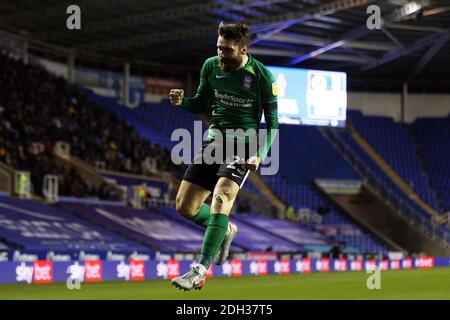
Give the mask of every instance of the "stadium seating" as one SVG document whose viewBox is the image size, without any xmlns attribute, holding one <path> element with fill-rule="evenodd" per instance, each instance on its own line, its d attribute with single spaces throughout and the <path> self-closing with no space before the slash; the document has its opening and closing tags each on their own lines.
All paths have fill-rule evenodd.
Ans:
<svg viewBox="0 0 450 320">
<path fill-rule="evenodd" d="M 148 247 L 143 246 L 136 242 L 126 239 L 107 230 L 96 226 L 90 223 L 56 207 L 43 204 L 39 201 L 21 199 L 0 195 L 0 216 L 2 219 L 0 230 L 1 237 L 12 247 L 29 251 L 80 251 L 80 250 L 100 252 L 112 251 L 119 252 L 130 252 L 134 251 L 145 252 L 151 252 Z"/>
<path fill-rule="evenodd" d="M 359 177 L 336 150 L 328 143 L 316 127 L 307 127 L 291 125 L 280 125 L 280 170 L 278 174 L 273 176 L 262 176 L 274 192 L 297 211 L 302 208 L 308 208 L 315 212 L 321 207 L 329 208 L 330 212 L 324 216 L 321 224 L 317 227 L 323 230 L 335 230 L 330 235 L 328 242 L 336 241 L 345 242 L 348 247 L 357 249 L 362 252 L 376 252 L 387 253 L 387 247 L 367 232 L 363 232 L 356 226 L 328 199 L 314 187 L 313 182 L 315 178 L 339 179 L 359 179 Z M 355 231 L 350 235 L 341 234 L 341 230 L 349 229 L 348 226 Z"/>
<path fill-rule="evenodd" d="M 132 239 L 151 247 L 156 250 L 163 252 L 172 253 L 179 251 L 196 252 L 200 250 L 203 237 L 202 233 L 198 230 L 191 228 L 150 210 L 141 210 L 124 207 L 100 206 L 102 207 L 80 204 L 59 205 L 66 210 L 75 213 L 91 222 L 120 234 L 123 234 Z"/>
<path fill-rule="evenodd" d="M 92 90 L 80 88 L 87 96 L 99 106 L 113 113 L 118 117 L 122 119 L 126 119 L 127 121 L 139 135 L 147 139 L 153 143 L 158 144 L 165 148 L 171 148 L 174 144 L 174 142 L 170 141 L 170 136 L 165 135 L 156 129 L 149 125 L 148 121 L 143 117 L 139 114 L 132 110 L 124 107 L 118 103 L 116 99 L 111 97 L 105 97 L 95 94 Z"/>
<path fill-rule="evenodd" d="M 201 249 L 203 237 L 203 229 L 192 222 L 182 217 L 176 212 L 174 208 L 149 208 L 141 210 L 121 207 L 100 206 L 102 207 L 80 204 L 73 204 L 67 205 L 61 204 L 60 207 L 77 214 L 92 222 L 102 226 L 117 233 L 125 234 L 130 238 L 145 244 L 166 253 L 184 252 L 193 253 L 198 253 Z M 242 235 L 234 243 L 233 249 L 235 253 L 244 250 L 263 251 L 270 247 L 279 252 L 296 252 L 303 251 L 302 247 L 247 225 L 240 223 L 236 221 L 239 227 L 242 231 Z"/>
<path fill-rule="evenodd" d="M 391 180 L 391 179 L 378 165 L 353 139 L 345 130 L 335 131 L 335 136 L 347 148 L 341 152 L 351 152 L 354 158 L 364 167 L 367 172 L 370 172 L 371 178 L 375 178 L 377 180 L 377 184 L 384 189 L 384 193 L 390 198 L 386 200 L 392 203 L 396 203 L 402 211 L 418 224 L 424 226 L 428 232 L 436 233 L 439 237 L 444 238 L 446 234 L 449 234 L 450 228 L 445 225 L 437 226 L 432 226 L 431 221 L 431 216 Z"/>
<path fill-rule="evenodd" d="M 423 169 L 417 154 L 415 145 L 408 130 L 408 125 L 394 122 L 392 118 L 371 116 L 367 117 L 358 111 L 348 111 L 348 120 L 354 127 L 398 173 L 415 191 L 423 200 L 437 210 L 440 210 L 437 204 L 435 195 L 431 192 L 429 180 Z"/>
<path fill-rule="evenodd" d="M 432 186 L 440 197 L 445 211 L 450 211 L 450 175 L 450 150 L 449 146 L 450 136 L 450 116 L 443 118 L 427 118 L 417 119 L 414 123 L 410 125 L 412 135 L 419 147 L 419 152 L 418 154 L 422 161 L 430 178 Z"/>
</svg>

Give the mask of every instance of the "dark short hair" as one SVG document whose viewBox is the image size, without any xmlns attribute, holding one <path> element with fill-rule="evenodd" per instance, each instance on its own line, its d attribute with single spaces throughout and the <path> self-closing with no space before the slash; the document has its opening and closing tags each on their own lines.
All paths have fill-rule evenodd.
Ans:
<svg viewBox="0 0 450 320">
<path fill-rule="evenodd" d="M 235 41 L 237 45 L 241 48 L 249 44 L 251 36 L 249 28 L 245 24 L 237 23 L 228 23 L 220 22 L 218 30 L 218 35 L 221 36 L 227 40 L 231 39 Z"/>
</svg>

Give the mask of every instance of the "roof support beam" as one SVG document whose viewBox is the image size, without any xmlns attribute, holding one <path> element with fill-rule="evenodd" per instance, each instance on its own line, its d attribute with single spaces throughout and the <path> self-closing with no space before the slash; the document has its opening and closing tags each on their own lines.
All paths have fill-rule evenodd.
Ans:
<svg viewBox="0 0 450 320">
<path fill-rule="evenodd" d="M 298 44 L 312 46 L 322 47 L 335 41 L 331 39 L 323 38 L 312 36 L 308 36 L 288 34 L 277 34 L 269 37 L 266 40 L 273 42 L 289 43 L 294 44 Z M 398 47 L 388 42 L 370 42 L 356 41 L 352 41 L 343 45 L 344 48 L 361 49 L 379 51 L 390 51 Z"/>
<path fill-rule="evenodd" d="M 369 64 L 360 69 L 362 71 L 366 71 L 387 63 L 395 60 L 400 58 L 400 57 L 408 55 L 416 51 L 438 43 L 438 41 L 443 41 L 443 36 L 439 34 L 433 34 L 422 38 L 417 41 L 411 46 L 400 49 L 393 50 L 389 52 L 384 55 L 379 59 L 374 62 Z"/>
<path fill-rule="evenodd" d="M 344 45 L 350 41 L 360 37 L 371 32 L 371 30 L 364 25 L 348 31 L 343 34 L 334 42 L 329 44 L 322 48 L 313 51 L 299 57 L 294 58 L 290 61 L 289 65 L 294 65 L 309 59 L 314 58 L 324 53 Z M 389 22 L 399 21 L 403 18 L 421 9 L 429 0 L 422 0 L 408 3 L 400 8 L 395 10 L 391 13 L 383 20 L 383 24 Z"/>
<path fill-rule="evenodd" d="M 305 22 L 312 19 L 327 19 L 326 15 L 308 15 L 310 16 L 305 16 L 301 18 L 296 19 L 292 19 L 281 23 L 281 24 L 277 26 L 273 29 L 263 33 L 257 34 L 256 38 L 250 43 L 253 45 L 274 35 L 296 24 Z M 333 20 L 332 18 L 331 18 L 334 22 L 339 21 L 338 19 Z M 339 9 L 335 8 L 336 13 Z M 327 14 L 331 14 L 335 12 L 332 12 L 331 12 Z"/>
<path fill-rule="evenodd" d="M 276 49 L 257 47 L 250 47 L 250 53 L 257 56 L 266 56 L 289 57 L 293 57 L 297 56 L 300 52 L 296 50 Z M 323 60 L 336 61 L 340 61 L 364 64 L 368 63 L 372 60 L 357 55 L 339 54 L 332 54 L 331 53 L 322 55 L 317 58 Z"/>
<path fill-rule="evenodd" d="M 282 2 L 286 2 L 286 0 L 265 0 L 253 1 L 249 0 L 231 1 L 212 1 L 207 3 L 197 4 L 181 7 L 177 7 L 164 10 L 148 12 L 136 15 L 126 16 L 122 18 L 95 22 L 86 24 L 85 32 L 90 33 L 113 30 L 119 28 L 128 28 L 147 23 L 154 23 L 162 21 L 167 21 L 190 17 L 194 17 L 207 12 L 219 12 L 227 10 L 244 10 L 248 8 L 266 6 Z M 228 13 L 225 15 L 230 18 L 235 17 Z"/>
<path fill-rule="evenodd" d="M 381 29 L 384 34 L 394 43 L 395 43 L 398 48 L 403 48 L 403 44 L 387 29 L 383 26 Z"/>
<path fill-rule="evenodd" d="M 322 54 L 344 45 L 350 41 L 368 33 L 368 30 L 366 26 L 361 26 L 344 33 L 338 40 L 327 45 L 323 47 L 312 51 L 308 53 L 293 59 L 289 62 L 289 65 L 294 65 L 312 58 L 314 58 Z"/>
<path fill-rule="evenodd" d="M 257 34 L 255 38 L 249 44 L 253 45 L 272 36 L 273 35 L 278 33 L 298 23 L 301 19 L 292 19 L 292 20 L 285 22 L 281 23 L 278 27 L 273 28 L 273 29 L 266 32 Z"/>
<path fill-rule="evenodd" d="M 395 23 L 390 23 L 386 22 L 385 24 L 384 22 L 384 26 L 391 29 L 396 29 L 405 30 L 416 31 L 431 32 L 435 32 L 439 33 L 442 32 L 446 32 L 446 29 L 444 28 L 433 27 L 423 26 L 410 25 L 402 23 L 403 24 Z"/>
<path fill-rule="evenodd" d="M 198 27 L 190 29 L 186 29 L 170 32 L 157 33 L 149 35 L 138 36 L 127 39 L 108 41 L 80 46 L 79 49 L 84 51 L 107 50 L 122 49 L 130 47 L 139 47 L 183 39 L 208 36 L 214 35 L 217 29 L 217 24 L 202 27 Z M 246 23 L 250 26 L 257 26 L 268 24 L 274 24 L 282 22 L 287 22 L 296 19 L 302 18 L 302 19 L 331 14 L 340 11 L 366 4 L 372 0 L 338 0 L 330 3 L 314 6 L 306 9 L 301 12 L 291 12 L 283 14 L 269 16 L 253 19 L 249 19 Z"/>
<path fill-rule="evenodd" d="M 414 70 L 413 71 L 408 78 L 408 81 L 415 77 L 418 73 L 419 74 L 428 63 L 443 46 L 448 42 L 449 38 L 449 32 L 448 32 L 444 34 L 440 37 L 441 38 L 436 39 L 434 43 L 425 54 L 421 59 Z"/>
</svg>

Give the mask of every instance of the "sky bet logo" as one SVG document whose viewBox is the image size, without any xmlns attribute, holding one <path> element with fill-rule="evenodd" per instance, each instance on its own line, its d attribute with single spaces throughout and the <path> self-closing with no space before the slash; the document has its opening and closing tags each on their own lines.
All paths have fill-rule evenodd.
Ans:
<svg viewBox="0 0 450 320">
<path fill-rule="evenodd" d="M 127 281 L 132 280 L 132 281 L 136 281 L 145 280 L 145 268 L 144 261 L 137 261 L 131 260 L 129 265 L 122 261 L 117 265 L 116 269 L 118 278 L 123 278 Z"/>
<path fill-rule="evenodd" d="M 222 273 L 223 275 L 232 276 L 241 276 L 242 274 L 242 261 L 237 259 L 233 259 L 232 261 L 231 259 L 231 263 L 227 261 L 222 265 Z"/>
<path fill-rule="evenodd" d="M 16 267 L 16 281 L 21 282 L 25 282 L 29 284 L 34 283 L 53 283 L 53 262 L 45 260 L 39 260 L 34 262 L 32 266 L 28 265 L 23 261 L 19 266 Z"/>
</svg>

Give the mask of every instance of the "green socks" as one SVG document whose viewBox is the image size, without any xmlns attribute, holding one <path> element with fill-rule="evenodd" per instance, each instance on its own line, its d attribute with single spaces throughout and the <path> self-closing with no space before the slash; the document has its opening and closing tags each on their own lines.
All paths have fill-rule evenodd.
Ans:
<svg viewBox="0 0 450 320">
<path fill-rule="evenodd" d="M 218 214 L 212 214 L 209 220 L 209 223 L 206 230 L 205 235 L 203 242 L 200 259 L 199 263 L 205 266 L 206 269 L 208 270 L 224 239 L 228 228 L 228 224 L 229 218 L 227 214 L 216 213 Z"/>
<path fill-rule="evenodd" d="M 194 221 L 197 225 L 203 226 L 206 230 L 203 242 L 199 264 L 200 263 L 205 266 L 208 270 L 223 241 L 225 237 L 228 227 L 228 222 L 229 218 L 228 215 L 219 213 L 215 214 L 211 214 L 210 207 L 206 204 L 202 204 L 196 216 L 195 216 L 190 220 Z"/>
<path fill-rule="evenodd" d="M 200 208 L 196 216 L 194 216 L 191 220 L 195 222 L 196 224 L 205 227 L 203 228 L 207 228 L 211 217 L 210 208 L 207 204 L 203 203 Z"/>
</svg>

